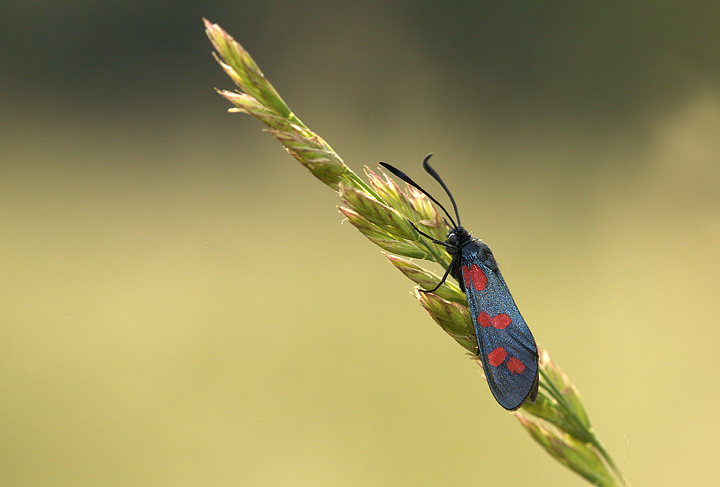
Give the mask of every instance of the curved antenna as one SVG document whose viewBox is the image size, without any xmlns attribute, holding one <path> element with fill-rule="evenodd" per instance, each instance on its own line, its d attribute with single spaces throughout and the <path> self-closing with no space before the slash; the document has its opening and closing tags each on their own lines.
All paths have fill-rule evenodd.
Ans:
<svg viewBox="0 0 720 487">
<path fill-rule="evenodd" d="M 425 171 L 439 183 L 445 191 L 449 198 L 452 204 L 457 218 L 458 226 L 460 226 L 460 219 L 459 214 L 456 203 L 451 193 L 446 185 L 440 177 L 438 173 L 430 166 L 428 161 L 432 154 L 433 153 L 429 153 L 424 159 L 422 164 Z"/>
<path fill-rule="evenodd" d="M 445 207 L 403 172 L 389 164 L 382 162 L 378 163 L 397 177 L 414 187 L 420 191 L 441 208 L 450 220 L 456 229 L 458 226 Z M 459 222 L 459 218 L 455 202 L 444 184 L 432 167 L 428 170 L 427 160 L 432 156 L 432 153 L 426 156 L 423 162 L 423 166 L 428 173 L 439 182 L 448 194 L 454 207 L 456 216 L 458 217 L 458 224 Z"/>
</svg>

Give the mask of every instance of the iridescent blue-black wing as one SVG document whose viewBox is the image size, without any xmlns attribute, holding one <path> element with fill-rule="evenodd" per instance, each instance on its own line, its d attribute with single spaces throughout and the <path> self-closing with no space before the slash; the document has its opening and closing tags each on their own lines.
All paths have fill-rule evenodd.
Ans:
<svg viewBox="0 0 720 487">
<path fill-rule="evenodd" d="M 491 252 L 484 243 L 474 240 L 462 249 L 460 264 L 465 290 L 479 345 L 479 352 L 490 389 L 499 404 L 507 410 L 516 410 L 529 398 L 534 402 L 538 389 L 538 352 L 533 336 L 521 315 L 498 269 Z"/>
</svg>

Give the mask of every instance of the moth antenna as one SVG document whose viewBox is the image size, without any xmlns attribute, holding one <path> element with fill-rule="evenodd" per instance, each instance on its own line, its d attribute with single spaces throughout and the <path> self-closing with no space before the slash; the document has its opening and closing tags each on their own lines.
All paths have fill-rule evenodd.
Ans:
<svg viewBox="0 0 720 487">
<path fill-rule="evenodd" d="M 397 177 L 414 187 L 424 194 L 432 201 L 439 206 L 448 217 L 452 223 L 454 227 L 458 226 L 455 221 L 445 207 L 426 191 L 403 172 L 391 165 L 383 162 L 378 163 Z M 441 184 L 447 192 L 447 189 L 442 181 L 438 179 Z M 432 154 L 425 157 L 424 164 Z M 456 204 L 450 195 L 451 200 L 454 206 Z M 455 212 L 457 217 L 457 209 L 455 206 Z"/>
<path fill-rule="evenodd" d="M 449 198 L 452 204 L 457 218 L 458 226 L 460 226 L 460 219 L 459 214 L 456 203 L 451 193 L 448 188 L 439 175 L 429 164 L 428 159 L 434 154 L 430 153 L 424 159 L 422 164 L 425 171 L 439 183 L 445 191 Z M 444 212 L 447 214 L 447 211 Z"/>
</svg>

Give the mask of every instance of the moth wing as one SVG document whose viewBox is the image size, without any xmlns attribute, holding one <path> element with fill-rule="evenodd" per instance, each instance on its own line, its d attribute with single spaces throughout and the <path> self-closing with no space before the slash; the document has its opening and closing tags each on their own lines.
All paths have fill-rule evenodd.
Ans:
<svg viewBox="0 0 720 487">
<path fill-rule="evenodd" d="M 509 410 L 518 409 L 529 396 L 533 402 L 537 394 L 538 382 L 538 353 L 534 339 L 519 311 L 499 271 L 491 269 L 478 258 L 462 264 L 468 304 L 473 319 L 479 347 L 479 352 L 490 389 L 499 404 Z M 475 283 L 485 280 L 482 289 L 476 289 Z"/>
</svg>

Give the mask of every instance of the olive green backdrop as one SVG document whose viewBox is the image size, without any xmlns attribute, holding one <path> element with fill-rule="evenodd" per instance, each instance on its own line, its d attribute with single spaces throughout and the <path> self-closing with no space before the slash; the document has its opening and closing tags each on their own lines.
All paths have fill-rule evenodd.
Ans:
<svg viewBox="0 0 720 487">
<path fill-rule="evenodd" d="M 429 318 L 410 295 L 411 285 L 336 212 L 336 196 L 313 178 L 249 117 L 225 114 L 228 103 L 212 91 L 233 86 L 212 59 L 200 17 L 219 23 L 248 49 L 297 115 L 327 140 L 356 172 L 383 160 L 402 168 L 440 197 L 444 196 L 419 167 L 427 152 L 457 198 L 464 225 L 492 247 L 517 302 L 536 338 L 577 384 L 599 436 L 634 485 L 719 485 L 720 303 L 720 12 L 717 3 L 658 2 L 450 2 L 42 2 L 0 5 L 0 232 L 0 484 L 10 486 L 244 486 L 587 485 L 540 450 L 516 421 L 496 404 L 474 364 Z"/>
</svg>

